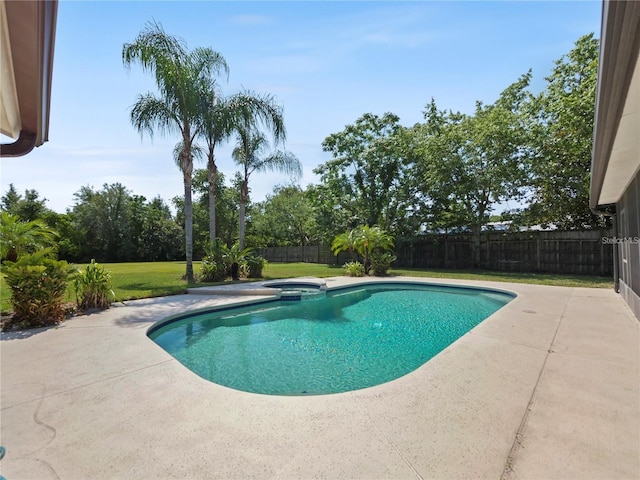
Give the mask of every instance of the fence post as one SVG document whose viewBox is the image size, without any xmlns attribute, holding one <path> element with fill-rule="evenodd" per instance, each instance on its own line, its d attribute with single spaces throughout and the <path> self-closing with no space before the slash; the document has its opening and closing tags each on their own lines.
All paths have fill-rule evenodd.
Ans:
<svg viewBox="0 0 640 480">
<path fill-rule="evenodd" d="M 448 236 L 449 235 L 445 234 L 444 239 L 444 247 L 445 253 L 444 258 L 444 268 L 447 269 L 448 267 Z"/>
<path fill-rule="evenodd" d="M 490 252 L 491 240 L 490 236 L 491 234 L 488 230 L 486 233 L 486 263 L 485 268 L 490 268 L 491 264 Z"/>
<path fill-rule="evenodd" d="M 410 267 L 414 268 L 414 257 L 415 241 L 414 239 L 410 239 L 409 244 L 409 252 L 410 254 L 409 259 L 409 263 Z"/>
<path fill-rule="evenodd" d="M 536 240 L 536 268 L 538 272 L 541 270 L 541 234 L 538 234 Z"/>
</svg>

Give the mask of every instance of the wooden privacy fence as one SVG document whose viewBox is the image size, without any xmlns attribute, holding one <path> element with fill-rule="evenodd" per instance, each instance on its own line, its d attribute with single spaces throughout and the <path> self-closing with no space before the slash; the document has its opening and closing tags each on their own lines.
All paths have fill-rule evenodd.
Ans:
<svg viewBox="0 0 640 480">
<path fill-rule="evenodd" d="M 336 257 L 331 251 L 329 246 L 321 245 L 315 245 L 313 246 L 297 246 L 275 247 L 267 247 L 255 249 L 257 253 L 271 262 L 281 262 L 285 263 L 296 262 L 327 264 L 343 264 L 350 259 L 350 255 L 344 252 Z"/>
<path fill-rule="evenodd" d="M 612 237 L 612 232 L 607 230 L 602 231 L 592 230 L 590 231 L 537 231 L 510 233 L 498 232 L 486 232 L 481 235 L 480 250 L 481 268 L 489 270 L 523 272 L 538 272 L 595 275 L 613 275 L 613 247 L 603 239 Z M 473 265 L 473 239 L 471 234 L 447 235 L 429 235 L 395 241 L 397 261 L 393 265 L 399 267 L 457 269 L 471 269 Z M 350 255 L 344 251 L 337 257 L 332 254 L 328 246 L 271 247 L 258 249 L 259 254 L 272 262 L 303 262 L 341 265 L 350 260 Z"/>
<path fill-rule="evenodd" d="M 613 236 L 611 231 L 595 231 L 540 231 L 509 233 L 497 232 L 488 232 L 481 235 L 480 250 L 481 268 L 490 270 L 522 272 L 539 272 L 594 275 L 613 275 L 613 246 L 602 239 Z M 423 268 L 466 269 L 473 267 L 473 240 L 471 235 L 434 235 L 396 242 L 397 266 Z"/>
</svg>

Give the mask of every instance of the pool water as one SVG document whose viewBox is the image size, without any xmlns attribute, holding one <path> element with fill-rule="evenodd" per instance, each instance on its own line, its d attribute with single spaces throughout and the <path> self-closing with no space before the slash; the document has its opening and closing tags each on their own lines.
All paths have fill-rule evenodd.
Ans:
<svg viewBox="0 0 640 480">
<path fill-rule="evenodd" d="M 232 388 L 249 392 L 279 395 L 307 395 L 345 392 L 385 383 L 415 370 L 512 299 L 510 294 L 489 290 L 397 283 L 391 284 L 372 284 L 326 292 L 326 296 L 294 302 L 274 301 L 251 306 L 197 314 L 151 329 L 148 336 L 188 368 L 205 379 Z"/>
</svg>

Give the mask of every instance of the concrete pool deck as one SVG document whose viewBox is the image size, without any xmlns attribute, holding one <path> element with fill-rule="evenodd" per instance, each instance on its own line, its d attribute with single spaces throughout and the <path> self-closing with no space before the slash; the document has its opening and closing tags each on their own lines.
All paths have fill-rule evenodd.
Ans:
<svg viewBox="0 0 640 480">
<path fill-rule="evenodd" d="M 490 287 L 516 292 L 519 296 L 413 373 L 386 384 L 343 394 L 302 397 L 281 397 L 243 393 L 205 381 L 186 369 L 145 335 L 155 321 L 186 310 L 231 303 L 239 299 L 232 296 L 185 295 L 133 301 L 100 313 L 76 317 L 55 328 L 2 334 L 0 345 L 1 442 L 7 454 L 0 462 L 0 473 L 9 480 L 28 479 L 305 478 L 404 479 L 426 478 L 513 479 L 640 479 L 640 324 L 620 298 L 612 290 L 411 278 L 410 281 Z M 329 288 L 354 281 L 345 277 L 326 279 Z"/>
</svg>

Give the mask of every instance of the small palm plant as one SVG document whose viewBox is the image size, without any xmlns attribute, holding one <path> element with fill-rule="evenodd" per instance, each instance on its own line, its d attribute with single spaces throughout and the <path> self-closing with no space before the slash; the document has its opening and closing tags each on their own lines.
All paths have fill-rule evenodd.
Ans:
<svg viewBox="0 0 640 480">
<path fill-rule="evenodd" d="M 218 240 L 209 243 L 202 261 L 202 271 L 200 280 L 206 282 L 217 282 L 225 280 L 228 276 L 259 278 L 263 269 L 266 265 L 266 260 L 259 256 L 253 254 L 253 248 L 241 248 L 238 242 L 229 247 Z M 237 266 L 237 271 L 232 270 L 235 263 Z M 236 280 L 239 278 L 232 278 Z"/>
<path fill-rule="evenodd" d="M 253 250 L 252 248 L 242 248 L 239 242 L 237 242 L 229 248 L 226 248 L 223 254 L 224 261 L 227 264 L 233 280 L 238 280 L 240 276 L 245 278 L 249 276 L 249 266 L 246 260 L 250 257 Z"/>
<path fill-rule="evenodd" d="M 337 256 L 340 252 L 345 251 L 349 251 L 353 262 L 357 261 L 356 260 L 356 253 L 357 235 L 358 231 L 357 229 L 353 229 L 338 235 L 334 239 L 331 245 L 331 249 L 333 253 Z"/>
<path fill-rule="evenodd" d="M 23 221 L 16 215 L 9 214 L 4 211 L 0 213 L 0 259 L 15 262 L 22 254 L 33 253 L 41 249 L 48 247 L 54 247 L 58 234 L 50 228 L 41 220 L 35 220 L 27 222 Z"/>
<path fill-rule="evenodd" d="M 369 263 L 370 256 L 375 252 L 383 253 L 392 250 L 394 246 L 393 237 L 384 230 L 377 226 L 371 227 L 367 225 L 359 228 L 356 237 L 356 249 L 360 255 L 364 258 L 364 267 L 366 272 L 369 272 L 371 266 Z"/>
<path fill-rule="evenodd" d="M 345 265 L 345 269 L 349 266 L 348 275 L 354 276 L 353 273 L 357 270 L 356 264 L 361 265 L 356 260 L 356 253 L 360 255 L 363 259 L 362 268 L 363 272 L 368 273 L 372 270 L 375 275 L 385 275 L 391 264 L 397 258 L 391 253 L 394 247 L 394 242 L 393 237 L 384 230 L 377 226 L 371 227 L 365 225 L 343 233 L 335 237 L 331 245 L 331 249 L 335 255 L 343 251 L 348 251 L 352 254 L 353 261 Z"/>
<path fill-rule="evenodd" d="M 202 260 L 201 272 L 199 280 L 203 282 L 218 282 L 223 281 L 226 279 L 228 271 L 224 256 L 226 251 L 226 246 L 217 239 L 209 242 L 209 243 L 205 248 L 205 255 Z"/>
</svg>

